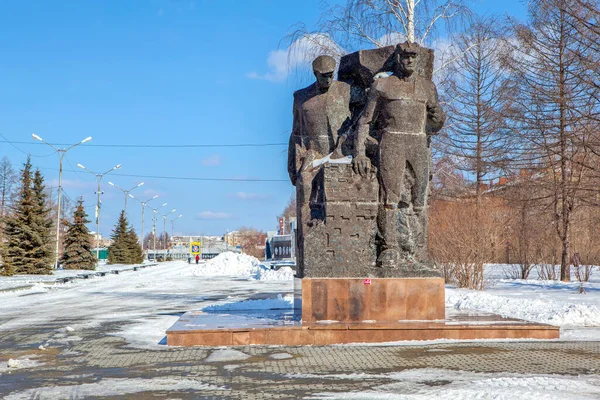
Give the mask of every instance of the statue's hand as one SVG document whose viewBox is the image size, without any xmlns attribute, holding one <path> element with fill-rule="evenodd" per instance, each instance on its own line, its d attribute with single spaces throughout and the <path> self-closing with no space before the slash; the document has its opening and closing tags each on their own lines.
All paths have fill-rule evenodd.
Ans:
<svg viewBox="0 0 600 400">
<path fill-rule="evenodd" d="M 428 103 L 427 108 L 427 114 L 428 118 L 433 125 L 437 125 L 441 123 L 442 121 L 443 112 L 441 108 L 438 104 L 430 105 Z"/>
<path fill-rule="evenodd" d="M 364 156 L 359 156 L 355 157 L 352 161 L 354 172 L 364 177 L 367 177 L 370 171 L 371 167 L 371 163 L 368 157 Z"/>
</svg>

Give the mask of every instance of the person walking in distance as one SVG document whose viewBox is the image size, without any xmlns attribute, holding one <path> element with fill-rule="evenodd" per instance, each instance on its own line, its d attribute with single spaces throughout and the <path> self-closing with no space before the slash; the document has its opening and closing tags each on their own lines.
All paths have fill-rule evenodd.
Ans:
<svg viewBox="0 0 600 400">
<path fill-rule="evenodd" d="M 199 262 L 200 257 L 198 253 L 195 258 L 196 264 L 200 263 Z"/>
</svg>

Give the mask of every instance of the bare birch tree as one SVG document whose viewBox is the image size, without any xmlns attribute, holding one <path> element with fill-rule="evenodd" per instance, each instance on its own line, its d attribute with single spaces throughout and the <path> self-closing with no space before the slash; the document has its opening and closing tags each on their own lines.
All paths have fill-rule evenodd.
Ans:
<svg viewBox="0 0 600 400">
<path fill-rule="evenodd" d="M 310 29 L 300 22 L 288 38 L 292 43 L 303 38 L 320 37 L 317 35 L 327 35 L 337 44 L 338 48 L 326 48 L 322 50 L 331 54 L 340 56 L 339 51 L 351 52 L 363 47 L 376 48 L 405 41 L 416 42 L 422 45 L 430 45 L 435 40 L 439 24 L 443 25 L 446 31 L 469 12 L 465 0 L 348 0 L 343 4 L 323 7 L 322 16 L 315 29 Z M 315 47 L 330 46 L 331 42 L 320 40 L 314 42 Z"/>
</svg>

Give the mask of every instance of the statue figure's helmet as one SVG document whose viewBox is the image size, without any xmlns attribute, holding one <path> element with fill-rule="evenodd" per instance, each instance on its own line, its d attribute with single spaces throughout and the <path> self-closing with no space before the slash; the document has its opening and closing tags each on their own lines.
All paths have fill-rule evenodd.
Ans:
<svg viewBox="0 0 600 400">
<path fill-rule="evenodd" d="M 321 74 L 325 74 L 334 72 L 336 67 L 336 62 L 334 58 L 330 56 L 326 55 L 321 55 L 316 58 L 312 63 L 313 71 L 317 72 Z"/>
<path fill-rule="evenodd" d="M 421 47 L 416 43 L 406 41 L 408 42 L 401 43 L 396 46 L 396 52 L 401 56 L 410 56 L 408 55 L 416 56 L 419 54 Z"/>
</svg>

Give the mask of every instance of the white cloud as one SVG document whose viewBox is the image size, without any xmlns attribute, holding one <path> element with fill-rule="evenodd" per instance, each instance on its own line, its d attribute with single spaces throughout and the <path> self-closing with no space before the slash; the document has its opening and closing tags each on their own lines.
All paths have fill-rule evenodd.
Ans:
<svg viewBox="0 0 600 400">
<path fill-rule="evenodd" d="M 265 200 L 270 198 L 271 196 L 267 194 L 257 193 L 239 192 L 237 192 L 229 195 L 232 197 L 241 200 L 249 200 L 247 201 L 256 200 Z"/>
<path fill-rule="evenodd" d="M 289 75 L 292 70 L 307 68 L 317 56 L 325 54 L 330 55 L 339 60 L 344 51 L 331 37 L 326 34 L 316 33 L 318 34 L 308 34 L 295 41 L 287 48 L 283 50 L 279 49 L 270 52 L 268 56 L 267 63 L 269 67 L 269 72 L 262 74 L 255 72 L 250 72 L 246 76 L 251 79 L 260 79 L 272 82 L 283 82 Z"/>
<path fill-rule="evenodd" d="M 204 211 L 197 214 L 197 219 L 204 220 L 228 219 L 234 218 L 233 217 L 233 215 L 228 213 L 222 212 Z"/>
<path fill-rule="evenodd" d="M 204 158 L 199 162 L 204 166 L 218 166 L 222 164 L 222 158 L 219 154 L 215 154 Z"/>
</svg>

